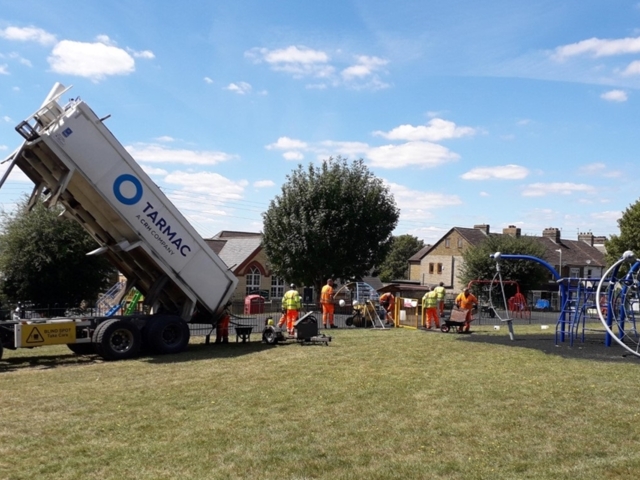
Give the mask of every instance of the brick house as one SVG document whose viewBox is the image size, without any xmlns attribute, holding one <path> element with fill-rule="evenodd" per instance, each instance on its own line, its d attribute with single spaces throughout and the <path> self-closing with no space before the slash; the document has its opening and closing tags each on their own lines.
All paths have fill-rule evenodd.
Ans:
<svg viewBox="0 0 640 480">
<path fill-rule="evenodd" d="M 480 224 L 472 228 L 454 227 L 433 244 L 421 250 L 409 260 L 410 279 L 418 281 L 423 285 L 433 285 L 443 282 L 448 291 L 459 292 L 464 287 L 458 278 L 463 262 L 462 254 L 468 248 L 480 245 L 488 236 L 501 235 L 521 236 L 521 229 L 514 226 L 505 227 L 501 233 L 491 233 L 489 224 Z M 540 236 L 531 236 L 544 246 L 545 252 L 543 259 L 553 266 L 564 277 L 587 277 L 598 278 L 603 272 L 606 265 L 604 255 L 604 243 L 605 237 L 595 236 L 591 233 L 579 233 L 577 241 L 562 239 L 560 230 L 556 228 L 545 228 Z M 557 290 L 557 285 L 553 284 L 548 287 Z M 560 269 L 560 258 L 563 264 Z"/>
</svg>

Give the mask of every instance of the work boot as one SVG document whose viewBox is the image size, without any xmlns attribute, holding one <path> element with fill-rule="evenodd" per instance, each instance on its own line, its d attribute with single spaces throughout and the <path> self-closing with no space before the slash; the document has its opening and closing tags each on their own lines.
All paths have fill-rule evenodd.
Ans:
<svg viewBox="0 0 640 480">
<path fill-rule="evenodd" d="M 332 324 L 330 326 L 331 329 L 338 328 L 336 325 Z"/>
</svg>

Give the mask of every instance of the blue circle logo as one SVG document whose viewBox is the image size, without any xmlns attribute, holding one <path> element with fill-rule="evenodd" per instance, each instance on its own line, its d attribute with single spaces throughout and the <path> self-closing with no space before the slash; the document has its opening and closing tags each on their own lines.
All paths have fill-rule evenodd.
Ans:
<svg viewBox="0 0 640 480">
<path fill-rule="evenodd" d="M 142 197 L 143 192 L 143 188 L 141 182 L 134 176 L 130 174 L 123 174 L 116 178 L 113 185 L 113 192 L 117 200 L 126 205 L 133 205 L 139 202 Z M 126 182 L 131 183 L 135 188 L 135 192 L 133 196 L 129 197 L 124 196 L 121 191 L 121 185 Z"/>
</svg>

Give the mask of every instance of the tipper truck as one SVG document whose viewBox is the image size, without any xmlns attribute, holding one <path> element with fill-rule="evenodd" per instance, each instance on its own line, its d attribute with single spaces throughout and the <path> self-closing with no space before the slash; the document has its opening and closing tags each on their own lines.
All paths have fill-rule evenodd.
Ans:
<svg viewBox="0 0 640 480">
<path fill-rule="evenodd" d="M 104 124 L 109 115 L 100 119 L 80 97 L 61 104 L 59 99 L 69 90 L 57 82 L 36 112 L 16 126 L 16 130 L 25 140 L 8 158 L 9 165 L 0 183 L 0 188 L 15 166 L 35 183 L 28 205 L 33 206 L 42 196 L 46 206 L 60 205 L 64 208 L 62 215 L 78 221 L 97 242 L 97 249 L 87 254 L 104 254 L 125 278 L 127 291 L 134 287 L 143 294 L 149 314 L 38 319 L 0 321 L 0 357 L 4 348 L 12 349 L 66 343 L 72 351 L 79 354 L 95 352 L 107 360 L 127 359 L 136 356 L 142 348 L 155 353 L 176 353 L 186 349 L 190 335 L 189 322 L 215 325 L 222 319 L 237 282 L 236 277 L 136 162 Z"/>
</svg>

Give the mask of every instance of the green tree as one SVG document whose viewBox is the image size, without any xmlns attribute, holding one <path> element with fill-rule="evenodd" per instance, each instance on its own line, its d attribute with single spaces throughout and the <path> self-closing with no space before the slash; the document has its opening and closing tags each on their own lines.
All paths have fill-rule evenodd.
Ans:
<svg viewBox="0 0 640 480">
<path fill-rule="evenodd" d="M 32 303 L 34 307 L 39 308 L 56 305 L 61 307 L 76 306 L 83 300 L 94 301 L 99 292 L 103 291 L 108 283 L 108 277 L 114 273 L 114 269 L 105 257 L 85 255 L 96 248 L 97 244 L 81 226 L 75 221 L 59 217 L 61 210 L 57 208 L 47 209 L 40 200 L 29 213 L 27 209 L 27 200 L 23 199 L 19 204 L 14 213 L 3 213 L 0 219 L 0 271 L 2 275 L 0 289 L 6 300 L 12 304 L 20 301 Z"/>
<path fill-rule="evenodd" d="M 274 274 L 300 285 L 314 285 L 318 290 L 328 277 L 346 279 L 360 278 L 368 273 L 374 265 L 380 264 L 388 251 L 392 232 L 397 224 L 399 213 L 392 195 L 382 181 L 371 173 L 361 159 L 349 163 L 346 159 L 339 157 L 324 160 L 320 166 L 309 165 L 306 169 L 301 165 L 288 176 L 280 195 L 270 202 L 269 208 L 263 215 L 264 221 L 263 244 Z"/>
<path fill-rule="evenodd" d="M 394 236 L 392 239 L 390 250 L 384 261 L 380 266 L 379 274 L 380 278 L 383 282 L 390 282 L 395 279 L 404 279 L 408 278 L 408 259 L 424 247 L 424 242 L 413 235 L 405 234 L 406 235 Z"/>
<path fill-rule="evenodd" d="M 461 269 L 458 277 L 461 282 L 465 284 L 472 280 L 492 280 L 496 274 L 496 262 L 489 256 L 495 253 L 528 255 L 543 258 L 545 253 L 545 247 L 534 238 L 525 236 L 515 237 L 508 235 L 492 235 L 479 245 L 468 249 L 463 254 L 464 264 Z M 517 281 L 522 294 L 539 287 L 549 280 L 549 271 L 539 263 L 528 260 L 502 260 L 500 264 L 500 272 L 503 280 Z M 505 292 L 508 297 L 516 293 L 515 286 L 505 285 Z"/>
<path fill-rule="evenodd" d="M 619 235 L 612 234 L 605 242 L 607 263 L 610 265 L 619 259 L 625 251 L 630 250 L 634 252 L 637 256 L 640 256 L 640 199 L 624 211 L 621 218 L 617 220 L 620 232 Z"/>
</svg>

